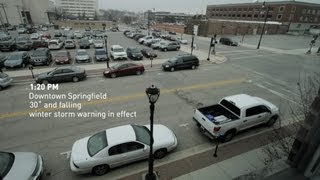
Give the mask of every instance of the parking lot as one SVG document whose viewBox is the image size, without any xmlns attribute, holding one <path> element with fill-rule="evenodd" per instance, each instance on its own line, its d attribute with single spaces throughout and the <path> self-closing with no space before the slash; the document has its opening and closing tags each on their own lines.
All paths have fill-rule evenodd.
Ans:
<svg viewBox="0 0 320 180">
<path fill-rule="evenodd" d="M 109 53 L 111 45 L 119 45 L 125 48 L 125 49 L 129 47 L 135 47 L 141 50 L 141 49 L 145 48 L 149 48 L 149 47 L 139 44 L 138 42 L 133 39 L 127 37 L 121 32 L 107 32 L 108 37 L 107 40 L 108 53 Z M 76 44 L 77 48 L 75 49 L 67 49 L 70 52 L 71 56 L 71 64 L 74 65 L 84 66 L 90 64 L 106 64 L 106 62 L 96 62 L 94 58 L 94 53 L 95 49 L 93 45 L 90 46 L 90 49 L 86 49 L 88 53 L 89 53 L 92 60 L 90 63 L 76 63 L 75 60 L 75 56 L 76 52 L 79 48 L 78 41 L 80 39 L 75 39 Z M 155 50 L 158 56 L 156 59 L 168 59 L 184 53 L 181 51 L 170 51 L 164 52 L 157 50 Z M 64 51 L 67 50 L 63 48 L 59 50 L 51 50 L 51 53 L 53 57 L 60 51 Z M 53 60 L 52 62 L 49 66 L 50 67 L 54 67 L 63 66 L 65 65 L 57 65 Z M 17 32 L 15 31 L 10 31 L 11 36 L 14 38 L 18 36 Z M 127 60 L 117 60 L 117 62 L 121 62 L 132 61 L 134 60 L 129 59 Z M 56 30 L 50 29 L 49 32 L 53 38 L 54 31 Z M 14 52 L 3 52 L 1 53 L 7 56 Z M 43 68 L 48 67 L 48 66 L 37 66 L 34 68 L 39 69 Z M 18 69 L 3 70 L 6 71 L 13 71 L 23 69 L 23 68 L 16 68 Z M 31 49 L 28 54 L 32 54 L 33 49 L 32 51 Z M 109 62 L 114 62 L 111 58 Z M 29 67 L 24 68 L 26 69 Z M 146 59 L 146 57 L 143 58 Z"/>
</svg>

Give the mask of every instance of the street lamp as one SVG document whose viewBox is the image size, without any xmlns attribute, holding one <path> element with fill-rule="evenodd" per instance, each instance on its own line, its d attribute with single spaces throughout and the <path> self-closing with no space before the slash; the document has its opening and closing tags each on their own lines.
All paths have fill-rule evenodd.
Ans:
<svg viewBox="0 0 320 180">
<path fill-rule="evenodd" d="M 150 148 L 148 164 L 149 165 L 148 170 L 148 172 L 145 177 L 146 180 L 155 180 L 156 178 L 156 176 L 153 171 L 153 164 L 154 160 L 153 153 L 153 121 L 154 109 L 154 105 L 158 99 L 160 95 L 160 89 L 153 85 L 149 86 L 151 87 L 146 88 L 146 93 L 148 97 L 150 105 Z"/>
<path fill-rule="evenodd" d="M 268 15 L 269 11 L 269 7 L 266 7 L 266 5 L 265 0 L 262 5 L 262 9 L 266 9 L 265 8 L 267 9 L 266 12 L 263 26 L 260 37 L 259 42 L 257 48 L 258 50 L 260 47 L 261 41 L 264 31 Z"/>
</svg>

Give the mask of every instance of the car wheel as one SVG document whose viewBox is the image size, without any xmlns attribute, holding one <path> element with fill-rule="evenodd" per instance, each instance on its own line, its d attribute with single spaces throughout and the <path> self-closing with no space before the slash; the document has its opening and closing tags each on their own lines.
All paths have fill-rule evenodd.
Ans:
<svg viewBox="0 0 320 180">
<path fill-rule="evenodd" d="M 110 169 L 108 165 L 97 165 L 99 166 L 95 166 L 92 170 L 92 173 L 99 176 L 106 174 L 109 170 Z"/>
<path fill-rule="evenodd" d="M 112 73 L 111 76 L 111 78 L 116 78 L 116 74 L 114 73 Z"/>
<path fill-rule="evenodd" d="M 193 65 L 192 64 L 191 69 L 195 70 L 193 69 L 196 69 L 196 67 L 197 66 Z"/>
<path fill-rule="evenodd" d="M 167 48 L 165 48 L 164 51 L 167 51 Z"/>
<path fill-rule="evenodd" d="M 154 154 L 154 157 L 157 159 L 161 159 L 166 156 L 167 152 L 167 150 L 165 149 L 161 149 L 157 150 Z"/>
<path fill-rule="evenodd" d="M 48 60 L 46 63 L 47 67 L 48 66 L 50 65 L 50 61 Z"/>
<path fill-rule="evenodd" d="M 268 126 L 273 126 L 274 124 L 278 118 L 277 116 L 272 116 L 266 124 Z"/>
<path fill-rule="evenodd" d="M 176 68 L 172 67 L 170 69 L 171 72 L 175 71 L 175 69 Z"/>
<path fill-rule="evenodd" d="M 231 141 L 235 134 L 235 131 L 234 130 L 230 130 L 228 131 L 227 131 L 223 137 L 222 141 L 225 142 Z"/>
<path fill-rule="evenodd" d="M 4 89 L 2 88 L 4 87 L 0 86 L 0 91 Z"/>
<path fill-rule="evenodd" d="M 178 52 L 180 48 L 178 47 L 176 49 Z"/>
<path fill-rule="evenodd" d="M 25 66 L 25 63 L 22 63 L 21 67 L 24 68 L 25 68 L 26 64 Z"/>
<path fill-rule="evenodd" d="M 41 84 L 49 84 L 48 80 L 43 80 L 42 79 Z"/>
<path fill-rule="evenodd" d="M 76 76 L 72 78 L 73 83 L 74 82 L 78 82 L 79 80 L 80 79 Z"/>
<path fill-rule="evenodd" d="M 136 71 L 136 75 L 141 75 L 142 74 L 140 70 L 138 71 Z"/>
</svg>

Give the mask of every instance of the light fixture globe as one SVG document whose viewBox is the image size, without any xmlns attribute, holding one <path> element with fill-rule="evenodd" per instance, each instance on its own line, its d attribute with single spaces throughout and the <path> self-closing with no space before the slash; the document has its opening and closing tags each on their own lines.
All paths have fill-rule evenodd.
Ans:
<svg viewBox="0 0 320 180">
<path fill-rule="evenodd" d="M 146 88 L 146 93 L 149 99 L 149 102 L 152 103 L 156 103 L 156 102 L 158 99 L 160 95 L 160 89 L 153 85 L 149 86 L 151 87 Z"/>
</svg>

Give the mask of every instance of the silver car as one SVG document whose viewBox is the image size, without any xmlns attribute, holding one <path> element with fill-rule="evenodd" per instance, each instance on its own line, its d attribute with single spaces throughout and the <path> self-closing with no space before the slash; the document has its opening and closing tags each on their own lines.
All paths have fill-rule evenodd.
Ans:
<svg viewBox="0 0 320 180">
<path fill-rule="evenodd" d="M 104 40 L 102 39 L 96 39 L 93 41 L 94 47 L 95 48 L 103 48 L 104 46 Z"/>
<path fill-rule="evenodd" d="M 68 48 L 72 49 L 76 48 L 76 46 L 75 41 L 71 39 L 67 39 L 66 41 L 65 39 L 65 48 L 68 49 Z"/>
<path fill-rule="evenodd" d="M 147 159 L 150 151 L 150 125 L 141 126 L 139 125 L 124 125 L 104 130 L 88 137 L 86 137 L 76 141 L 73 145 L 71 154 L 70 163 L 71 170 L 76 173 L 87 173 L 91 172 L 95 174 L 100 175 L 107 173 L 110 168 L 112 168 L 144 159 Z M 169 152 L 175 149 L 178 143 L 175 134 L 168 127 L 155 123 L 153 135 L 154 139 L 153 148 L 154 157 L 159 159 L 164 157 Z"/>
<path fill-rule="evenodd" d="M 85 50 L 79 49 L 81 50 L 77 50 L 75 58 L 75 60 L 77 63 L 84 62 L 90 62 L 91 60 L 89 53 Z"/>
<path fill-rule="evenodd" d="M 7 180 L 39 180 L 43 172 L 43 163 L 42 158 L 40 155 L 30 152 L 0 152 L 0 179 Z"/>
<path fill-rule="evenodd" d="M 11 77 L 10 77 L 5 73 L 0 73 L 0 90 L 2 90 L 2 89 L 7 87 L 11 85 L 13 80 Z"/>
</svg>

